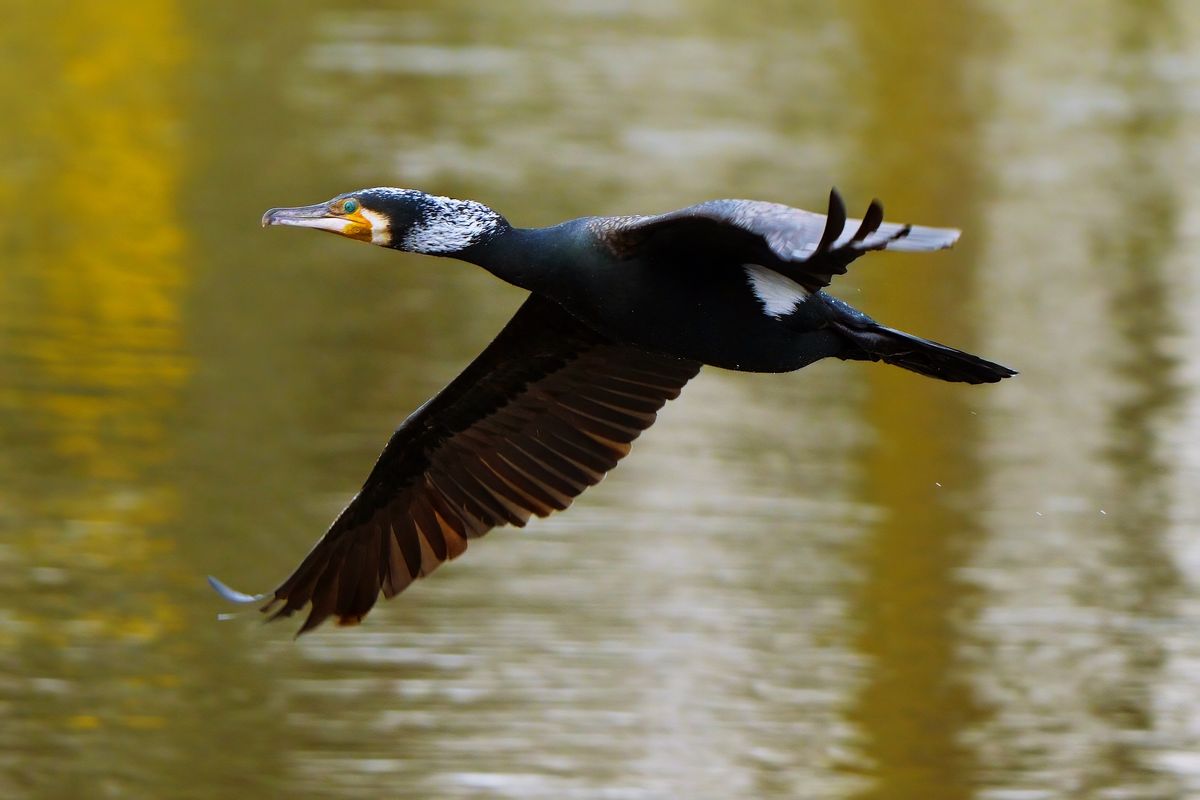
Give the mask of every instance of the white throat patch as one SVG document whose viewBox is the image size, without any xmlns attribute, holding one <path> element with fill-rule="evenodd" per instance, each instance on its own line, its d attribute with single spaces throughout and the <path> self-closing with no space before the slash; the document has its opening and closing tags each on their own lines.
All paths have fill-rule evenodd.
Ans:
<svg viewBox="0 0 1200 800">
<path fill-rule="evenodd" d="M 392 238 L 388 218 L 384 215 L 377 212 L 362 208 L 359 213 L 371 226 L 371 242 L 376 245 L 385 246 L 390 246 Z"/>
<path fill-rule="evenodd" d="M 793 312 L 798 305 L 810 296 L 810 292 L 793 280 L 774 271 L 755 264 L 744 264 L 743 268 L 748 278 L 750 287 L 761 304 L 767 315 L 780 318 Z"/>
</svg>

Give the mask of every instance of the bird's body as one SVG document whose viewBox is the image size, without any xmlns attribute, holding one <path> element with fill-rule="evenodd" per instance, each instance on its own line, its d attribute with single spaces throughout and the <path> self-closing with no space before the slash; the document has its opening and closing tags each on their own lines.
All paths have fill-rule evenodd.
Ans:
<svg viewBox="0 0 1200 800">
<path fill-rule="evenodd" d="M 789 372 L 826 357 L 883 361 L 939 379 L 972 383 L 995 382 L 1015 372 L 972 355 L 880 325 L 822 289 L 864 251 L 884 249 L 922 251 L 949 247 L 958 231 L 884 223 L 880 205 L 873 202 L 862 220 L 849 220 L 835 191 L 826 216 L 759 201 L 720 200 L 653 217 L 591 217 L 540 229 L 517 229 L 484 205 L 395 188 L 356 191 L 316 206 L 268 211 L 263 223 L 315 227 L 387 247 L 467 260 L 532 293 L 510 323 L 463 374 L 406 420 L 393 435 L 364 486 L 290 578 L 277 588 L 267 606 L 283 617 L 313 603 L 302 633 L 334 614 L 345 624 L 360 621 L 382 591 L 389 597 L 465 549 L 467 540 L 498 525 L 517 524 L 564 508 L 627 453 L 631 442 L 704 364 L 753 372 Z"/>
<path fill-rule="evenodd" d="M 508 234 L 511 240 L 477 254 L 469 252 L 464 256 L 507 280 L 561 305 L 581 320 L 616 340 L 726 368 L 762 372 L 791 371 L 833 352 L 801 324 L 764 314 L 743 268 L 732 269 L 707 254 L 690 254 L 685 258 L 656 261 L 644 258 L 616 259 L 593 232 L 598 222 L 586 217 L 546 229 L 515 230 Z M 806 309 L 805 317 L 824 310 L 824 303 Z M 521 253 L 537 253 L 536 259 L 523 258 Z"/>
<path fill-rule="evenodd" d="M 594 220 L 582 219 L 541 231 L 515 231 L 516 249 L 540 251 L 537 245 L 546 238 L 568 237 L 574 246 L 550 250 L 543 268 L 518 285 L 555 301 L 582 320 L 619 341 L 635 343 L 652 350 L 689 358 L 714 366 L 749 371 L 776 372 L 793 370 L 832 352 L 826 346 L 813 349 L 807 342 L 818 343 L 799 325 L 763 313 L 744 269 L 733 268 L 710 255 L 699 253 L 657 261 L 636 256 L 623 260 L 616 259 L 592 233 Z"/>
</svg>

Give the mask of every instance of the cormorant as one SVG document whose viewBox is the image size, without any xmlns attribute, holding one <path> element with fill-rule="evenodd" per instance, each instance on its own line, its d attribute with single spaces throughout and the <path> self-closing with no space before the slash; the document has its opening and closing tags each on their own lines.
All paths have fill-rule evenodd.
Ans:
<svg viewBox="0 0 1200 800">
<path fill-rule="evenodd" d="M 468 540 L 506 523 L 523 527 L 530 517 L 564 509 L 628 453 L 632 442 L 704 364 L 755 372 L 794 371 L 822 358 L 881 361 L 938 379 L 976 384 L 1000 381 L 1016 371 L 961 351 L 886 327 L 822 290 L 858 256 L 871 250 L 930 251 L 950 247 L 960 235 L 957 230 L 886 223 L 878 200 L 871 203 L 862 220 L 849 219 L 835 189 L 825 216 L 759 200 L 715 200 L 656 216 L 590 217 L 538 229 L 518 229 L 482 203 L 435 196 L 411 189 L 374 188 L 347 193 L 313 206 L 269 209 L 261 224 L 316 228 L 396 250 L 461 259 L 531 293 L 491 344 L 449 385 L 413 413 L 396 429 L 363 486 L 295 571 L 275 590 L 262 610 L 284 618 L 312 603 L 300 634 L 335 614 L 341 624 L 359 623 L 382 593 L 389 598 L 465 550 Z M 243 601 L 263 599 L 241 595 L 210 578 L 224 597 Z"/>
</svg>

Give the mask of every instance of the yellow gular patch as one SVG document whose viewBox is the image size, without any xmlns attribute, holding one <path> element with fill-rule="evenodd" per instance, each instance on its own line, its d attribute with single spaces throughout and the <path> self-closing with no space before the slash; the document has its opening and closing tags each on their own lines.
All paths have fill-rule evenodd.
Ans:
<svg viewBox="0 0 1200 800">
<path fill-rule="evenodd" d="M 342 229 L 338 232 L 349 238 L 372 243 L 372 222 L 363 216 L 364 212 L 361 208 L 356 212 L 342 215 L 340 219 L 343 223 Z"/>
</svg>

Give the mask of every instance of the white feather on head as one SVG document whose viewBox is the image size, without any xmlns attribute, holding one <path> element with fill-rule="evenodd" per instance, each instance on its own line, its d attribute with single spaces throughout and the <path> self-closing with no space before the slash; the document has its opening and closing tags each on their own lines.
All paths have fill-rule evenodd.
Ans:
<svg viewBox="0 0 1200 800">
<path fill-rule="evenodd" d="M 382 200 L 406 201 L 412 204 L 416 213 L 410 227 L 401 233 L 402 238 L 397 242 L 393 241 L 393 233 L 382 215 L 364 207 L 362 214 L 372 220 L 373 243 L 397 248 L 409 252 L 429 254 L 446 254 L 459 252 L 490 237 L 507 226 L 503 217 L 482 203 L 426 194 L 417 190 L 386 187 L 377 187 L 356 193 L 367 200 L 378 198 Z"/>
</svg>

